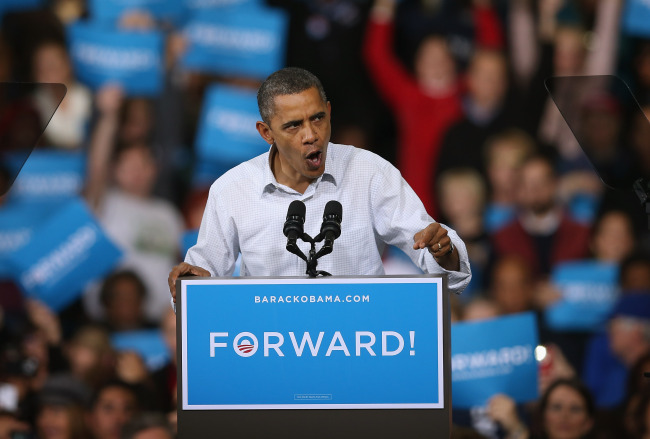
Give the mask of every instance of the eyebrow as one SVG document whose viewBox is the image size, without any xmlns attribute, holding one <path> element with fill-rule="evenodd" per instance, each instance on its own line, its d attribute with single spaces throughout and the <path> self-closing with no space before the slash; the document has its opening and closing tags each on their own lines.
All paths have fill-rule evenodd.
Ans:
<svg viewBox="0 0 650 439">
<path fill-rule="evenodd" d="M 296 119 L 298 120 L 294 120 L 288 121 L 283 124 L 282 123 L 282 128 L 287 128 L 293 125 L 299 125 L 303 123 L 303 119 Z M 312 120 L 318 118 L 322 118 L 326 116 L 326 112 L 325 111 L 321 111 L 319 112 L 314 114 L 310 116 L 309 115 L 309 120 Z"/>
</svg>

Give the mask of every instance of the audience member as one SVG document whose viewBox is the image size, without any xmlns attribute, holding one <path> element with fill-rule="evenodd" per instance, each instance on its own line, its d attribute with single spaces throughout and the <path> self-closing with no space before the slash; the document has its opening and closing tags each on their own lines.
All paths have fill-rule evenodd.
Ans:
<svg viewBox="0 0 650 439">
<path fill-rule="evenodd" d="M 48 146 L 69 150 L 80 148 L 85 140 L 92 109 L 92 95 L 87 88 L 75 80 L 66 47 L 62 42 L 50 40 L 42 42 L 34 49 L 32 61 L 33 80 L 42 83 L 60 83 L 66 86 L 66 94 L 54 115 L 51 119 L 44 134 Z M 53 102 L 57 102 L 62 96 L 51 96 L 52 88 L 41 88 L 37 93 L 35 101 L 42 116 L 47 119 L 52 114 Z"/>
<path fill-rule="evenodd" d="M 394 30 L 395 0 L 376 0 L 372 9 L 367 30 L 363 53 L 371 75 L 379 92 L 393 110 L 399 132 L 397 164 L 404 177 L 422 200 L 428 212 L 434 216 L 434 198 L 431 187 L 441 141 L 445 131 L 462 116 L 462 104 L 461 99 L 462 85 L 459 79 L 455 62 L 443 37 L 439 35 L 427 37 L 419 44 L 414 63 L 414 76 L 412 76 L 391 50 Z M 492 32 L 498 28 L 496 15 L 487 2 L 475 2 L 474 13 L 478 46 L 494 40 Z"/>
<path fill-rule="evenodd" d="M 104 322 L 107 328 L 111 332 L 131 331 L 136 330 L 153 328 L 155 325 L 147 321 L 144 315 L 144 308 L 143 306 L 146 301 L 147 293 L 146 287 L 141 279 L 135 272 L 128 270 L 124 270 L 113 273 L 106 278 L 100 291 L 100 301 L 103 305 L 105 318 Z"/>
<path fill-rule="evenodd" d="M 535 276 L 547 275 L 557 263 L 586 257 L 588 253 L 589 228 L 572 220 L 556 199 L 557 189 L 557 177 L 552 164 L 545 156 L 538 155 L 528 158 L 522 166 L 520 183 L 517 199 L 518 211 L 517 218 L 493 234 L 493 244 L 496 255 L 516 255 L 525 260 Z"/>
<path fill-rule="evenodd" d="M 40 391 L 38 397 L 39 407 L 35 423 L 38 439 L 90 439 L 89 433 L 85 424 L 85 409 L 90 400 L 91 393 L 81 382 L 71 376 L 63 375 L 54 375 L 47 380 Z"/>
<path fill-rule="evenodd" d="M 497 134 L 488 139 L 484 147 L 484 156 L 486 172 L 489 185 L 489 200 L 486 204 L 484 215 L 485 229 L 489 232 L 494 232 L 515 217 L 516 209 L 516 199 L 518 187 L 518 177 L 521 166 L 525 159 L 534 152 L 535 148 L 534 140 L 524 132 L 516 129 L 508 129 Z"/>
<path fill-rule="evenodd" d="M 100 116 L 94 129 L 89 158 L 89 178 L 87 184 L 86 196 L 90 204 L 96 209 L 101 223 L 108 234 L 125 252 L 120 266 L 132 269 L 142 278 L 147 290 L 144 311 L 148 319 L 158 322 L 169 306 L 168 288 L 165 275 L 170 269 L 178 256 L 182 226 L 180 214 L 170 202 L 151 195 L 156 176 L 156 163 L 149 145 L 141 141 L 116 146 L 119 124 L 118 115 L 122 100 L 121 91 L 113 87 L 106 87 L 99 92 L 97 102 Z M 86 294 L 85 303 L 89 314 L 96 318 L 100 315 L 92 294 Z M 110 179 L 115 183 L 109 186 Z"/>
<path fill-rule="evenodd" d="M 93 435 L 93 439 L 120 439 L 124 425 L 132 419 L 139 410 L 138 394 L 133 387 L 125 383 L 118 381 L 112 381 L 105 384 L 96 392 L 90 408 L 88 419 L 89 426 Z"/>
</svg>

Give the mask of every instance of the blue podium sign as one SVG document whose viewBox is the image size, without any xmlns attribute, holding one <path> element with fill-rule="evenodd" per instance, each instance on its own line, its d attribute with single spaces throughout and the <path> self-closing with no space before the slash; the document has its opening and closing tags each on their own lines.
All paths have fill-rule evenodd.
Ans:
<svg viewBox="0 0 650 439">
<path fill-rule="evenodd" d="M 262 279 L 251 278 L 183 281 L 181 286 L 182 410 L 346 409 L 444 409 L 442 279 L 427 277 L 382 278 Z"/>
</svg>

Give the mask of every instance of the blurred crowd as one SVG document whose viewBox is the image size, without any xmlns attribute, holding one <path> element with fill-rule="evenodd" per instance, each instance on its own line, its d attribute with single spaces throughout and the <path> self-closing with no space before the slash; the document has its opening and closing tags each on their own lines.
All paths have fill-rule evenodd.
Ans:
<svg viewBox="0 0 650 439">
<path fill-rule="evenodd" d="M 616 188 L 618 176 L 644 177 L 650 169 L 650 23 L 646 37 L 622 29 L 624 11 L 630 0 L 267 0 L 267 6 L 284 10 L 290 19 L 285 65 L 304 67 L 320 77 L 332 106 L 332 141 L 369 149 L 394 162 L 435 219 L 455 229 L 467 245 L 474 278 L 466 293 L 452 300 L 453 321 L 471 321 L 530 311 L 539 315 L 539 337 L 547 356 L 540 363 L 540 401 L 517 405 L 508 395 L 495 395 L 486 407 L 454 411 L 454 438 L 650 438 L 650 380 L 642 374 L 650 369 L 650 238 L 646 211 L 632 187 Z M 85 151 L 88 163 L 83 195 L 109 237 L 125 252 L 116 271 L 87 288 L 79 299 L 58 313 L 28 297 L 11 280 L 0 280 L 0 438 L 68 439 L 173 438 L 176 426 L 176 322 L 166 281 L 169 269 L 182 259 L 182 235 L 199 227 L 209 188 L 193 180 L 196 158 L 193 148 L 204 92 L 211 83 L 223 83 L 256 90 L 261 79 L 192 71 L 179 63 L 188 42 L 170 23 L 157 21 L 145 11 L 126 11 L 117 25 L 124 29 L 161 29 L 166 37 L 164 91 L 156 97 L 127 96 L 118 83 L 92 90 L 75 78 L 66 41 L 66 25 L 89 16 L 85 0 L 50 0 L 38 8 L 6 12 L 0 27 L 0 82 L 27 81 L 65 84 L 68 92 L 39 142 L 42 148 Z M 617 299 L 601 331 L 558 330 L 547 326 L 541 315 L 561 297 L 551 278 L 556 267 L 570 261 L 593 261 L 617 267 Z M 169 362 L 152 371 L 138 353 L 118 350 L 111 342 L 115 333 L 159 329 L 169 351 Z M 555 76 L 579 77 L 615 74 L 626 81 L 636 102 L 601 89 L 584 99 L 572 99 L 565 93 L 586 83 L 546 82 L 554 97 L 547 93 L 544 80 Z M 37 100 L 45 108 L 53 97 L 44 92 Z M 617 160 L 616 151 L 626 151 L 635 160 Z M 589 162 L 599 164 L 600 177 Z"/>
</svg>

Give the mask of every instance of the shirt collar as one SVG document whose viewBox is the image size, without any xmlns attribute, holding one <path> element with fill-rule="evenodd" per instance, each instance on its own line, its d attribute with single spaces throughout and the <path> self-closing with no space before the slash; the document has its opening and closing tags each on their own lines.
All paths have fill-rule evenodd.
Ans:
<svg viewBox="0 0 650 439">
<path fill-rule="evenodd" d="M 341 177 L 340 172 L 341 170 L 339 165 L 336 160 L 336 155 L 331 142 L 328 145 L 324 173 L 312 183 L 317 185 L 322 181 L 330 181 L 336 186 Z M 272 191 L 281 187 L 282 185 L 278 183 L 271 169 L 271 161 L 277 152 L 276 144 L 272 144 L 265 156 L 265 164 L 263 170 L 262 194 Z"/>
</svg>

